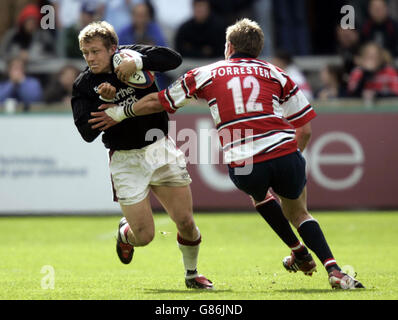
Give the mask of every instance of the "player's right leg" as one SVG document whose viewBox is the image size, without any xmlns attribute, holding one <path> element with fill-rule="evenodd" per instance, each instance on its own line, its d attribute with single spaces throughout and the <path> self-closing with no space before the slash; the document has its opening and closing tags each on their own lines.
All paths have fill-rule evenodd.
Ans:
<svg viewBox="0 0 398 320">
<path fill-rule="evenodd" d="M 124 216 L 128 223 L 129 227 L 126 233 L 128 242 L 135 246 L 135 247 L 144 246 L 148 244 L 153 240 L 154 236 L 154 222 L 149 198 L 149 194 L 145 199 L 135 204 L 129 205 L 120 205 Z"/>
<path fill-rule="evenodd" d="M 116 246 L 118 255 L 121 261 L 126 264 L 130 263 L 134 252 L 134 247 L 144 246 L 151 242 L 154 236 L 154 223 L 149 198 L 149 182 L 153 170 L 145 164 L 144 150 L 123 150 L 111 153 L 110 168 L 114 193 L 114 200 L 118 202 L 121 207 L 124 216 L 119 223 L 117 242 Z"/>
<path fill-rule="evenodd" d="M 183 186 L 152 186 L 152 189 L 157 198 L 166 210 L 171 218 L 175 222 L 178 231 L 177 236 L 177 245 L 181 252 L 185 271 L 185 283 L 188 288 L 201 289 L 213 289 L 213 283 L 204 276 L 198 273 L 197 267 L 199 251 L 202 238 L 199 229 L 196 225 L 194 220 L 192 208 L 192 200 L 191 191 L 189 185 Z"/>
<path fill-rule="evenodd" d="M 150 243 L 154 237 L 154 223 L 149 198 L 149 194 L 145 199 L 135 204 L 127 205 L 120 204 L 124 216 L 120 221 L 118 231 L 117 242 L 116 247 L 118 256 L 122 263 L 127 264 L 131 262 L 134 252 L 134 247 L 144 246 Z"/>
</svg>

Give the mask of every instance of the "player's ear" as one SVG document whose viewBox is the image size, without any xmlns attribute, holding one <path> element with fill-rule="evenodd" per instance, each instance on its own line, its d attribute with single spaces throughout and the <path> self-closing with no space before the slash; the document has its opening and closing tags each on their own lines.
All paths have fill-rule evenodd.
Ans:
<svg viewBox="0 0 398 320">
<path fill-rule="evenodd" d="M 225 53 L 225 58 L 228 59 L 235 51 L 235 49 L 231 42 L 227 40 L 225 46 L 225 50 L 224 55 Z"/>
<path fill-rule="evenodd" d="M 117 49 L 117 46 L 116 45 L 112 45 L 110 48 L 110 53 L 113 54 L 114 54 Z"/>
<path fill-rule="evenodd" d="M 230 55 L 234 54 L 235 53 L 235 49 L 234 45 L 230 42 L 229 41 L 230 49 Z"/>
</svg>

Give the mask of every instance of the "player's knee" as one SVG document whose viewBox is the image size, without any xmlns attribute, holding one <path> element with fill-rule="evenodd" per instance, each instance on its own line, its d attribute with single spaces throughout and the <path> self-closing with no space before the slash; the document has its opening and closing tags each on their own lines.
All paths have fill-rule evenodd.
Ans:
<svg viewBox="0 0 398 320">
<path fill-rule="evenodd" d="M 154 238 L 154 234 L 150 234 L 148 233 L 146 234 L 142 234 L 138 237 L 136 238 L 137 242 L 137 246 L 145 246 L 149 244 Z"/>
<path fill-rule="evenodd" d="M 138 246 L 145 246 L 149 244 L 154 238 L 154 230 L 153 230 L 149 228 L 137 228 L 137 229 L 133 231 L 135 239 L 135 245 Z"/>
<path fill-rule="evenodd" d="M 303 221 L 307 220 L 312 218 L 312 217 L 305 208 L 304 208 L 294 212 L 291 219 L 291 223 L 297 228 L 300 226 Z"/>
<path fill-rule="evenodd" d="M 179 231 L 189 232 L 194 230 L 195 229 L 195 225 L 194 220 L 192 216 L 186 215 L 188 216 L 184 217 L 183 218 L 176 221 L 176 224 Z"/>
</svg>

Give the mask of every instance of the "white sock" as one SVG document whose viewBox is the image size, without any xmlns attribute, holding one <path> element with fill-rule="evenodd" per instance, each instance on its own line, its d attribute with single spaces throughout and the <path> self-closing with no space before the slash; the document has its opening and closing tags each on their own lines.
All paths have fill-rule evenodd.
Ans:
<svg viewBox="0 0 398 320">
<path fill-rule="evenodd" d="M 185 270 L 185 276 L 187 279 L 194 278 L 199 274 L 196 273 L 188 273 L 188 271 L 196 271 L 197 269 L 198 255 L 200 246 L 201 238 L 200 232 L 198 238 L 194 241 L 188 241 L 184 239 L 178 234 L 177 239 L 177 243 L 179 248 L 182 253 L 182 257 Z"/>
</svg>

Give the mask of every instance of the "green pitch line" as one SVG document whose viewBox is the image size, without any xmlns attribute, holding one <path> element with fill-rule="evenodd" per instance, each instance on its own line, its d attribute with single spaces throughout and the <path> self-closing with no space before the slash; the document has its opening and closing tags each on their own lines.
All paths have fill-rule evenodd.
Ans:
<svg viewBox="0 0 398 320">
<path fill-rule="evenodd" d="M 213 281 L 216 290 L 209 292 L 189 290 L 184 286 L 181 256 L 176 244 L 176 228 L 166 214 L 155 214 L 156 234 L 154 241 L 147 247 L 137 248 L 132 264 L 126 266 L 120 263 L 115 252 L 115 242 L 114 237 L 119 217 L 40 217 L 0 218 L 0 299 L 135 299 L 156 300 L 171 299 L 190 300 L 194 299 L 215 300 L 222 299 L 231 300 L 246 299 L 250 300 L 285 299 L 398 299 L 398 242 L 396 238 L 398 231 L 398 212 L 390 213 L 377 212 L 367 213 L 323 213 L 313 214 L 321 225 L 337 260 L 341 266 L 348 265 L 355 269 L 358 278 L 368 289 L 346 292 L 330 290 L 326 272 L 318 262 L 318 272 L 309 278 L 301 274 L 290 274 L 283 269 L 281 260 L 290 253 L 259 215 L 253 214 L 198 214 L 195 219 L 203 235 L 199 263 L 199 271 Z"/>
</svg>

